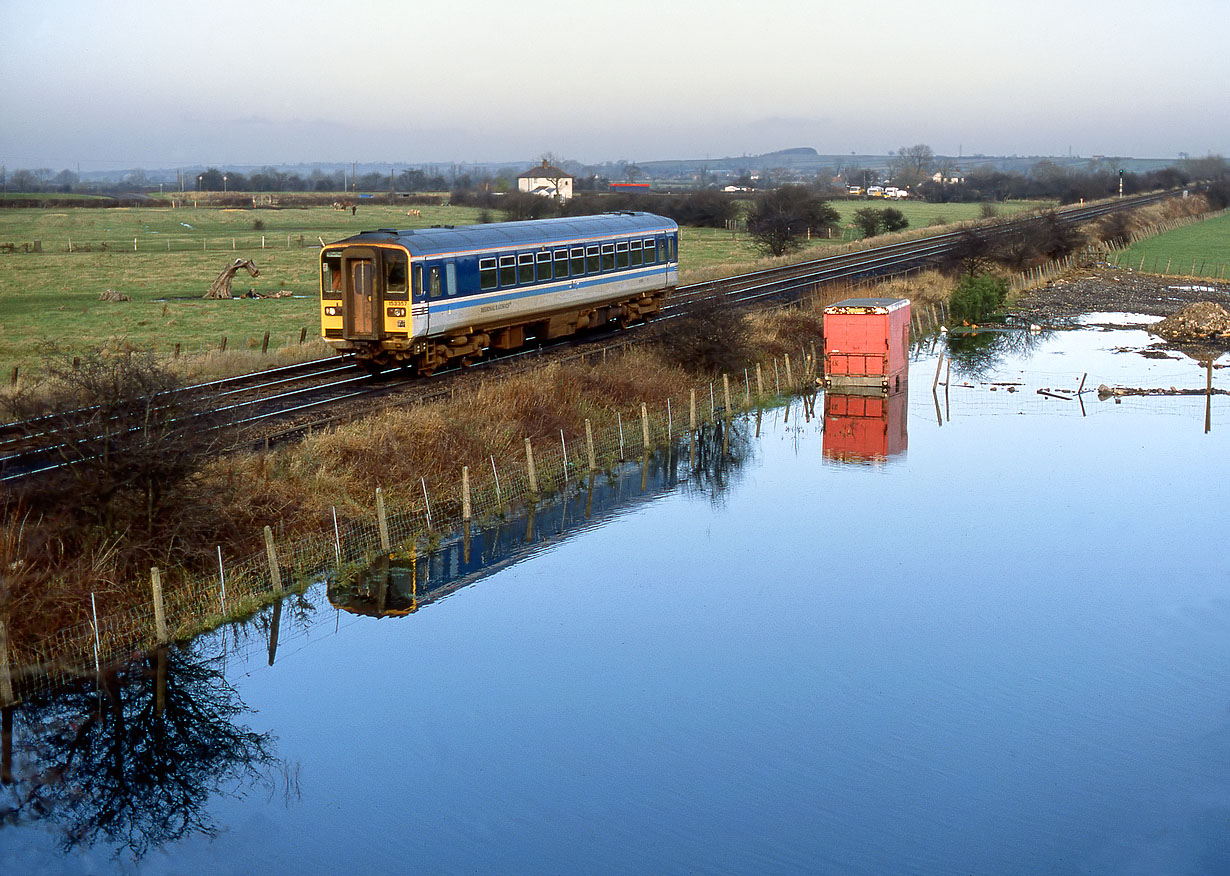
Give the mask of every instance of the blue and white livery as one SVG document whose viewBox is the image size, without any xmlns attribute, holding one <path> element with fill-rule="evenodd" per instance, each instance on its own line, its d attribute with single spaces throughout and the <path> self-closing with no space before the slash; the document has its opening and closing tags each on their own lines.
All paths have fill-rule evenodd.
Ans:
<svg viewBox="0 0 1230 876">
<path fill-rule="evenodd" d="M 323 247 L 321 254 L 321 321 L 323 338 L 336 349 L 379 365 L 409 364 L 425 374 L 451 362 L 469 363 L 486 351 L 516 349 L 530 339 L 545 340 L 612 323 L 622 325 L 654 316 L 678 282 L 678 226 L 671 219 L 640 212 L 456 227 L 368 231 Z"/>
</svg>

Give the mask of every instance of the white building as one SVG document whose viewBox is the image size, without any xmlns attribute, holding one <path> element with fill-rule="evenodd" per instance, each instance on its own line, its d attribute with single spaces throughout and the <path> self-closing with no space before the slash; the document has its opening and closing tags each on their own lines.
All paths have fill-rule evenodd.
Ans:
<svg viewBox="0 0 1230 876">
<path fill-rule="evenodd" d="M 564 201 L 573 196 L 574 176 L 559 168 L 551 165 L 544 159 L 541 165 L 524 172 L 517 177 L 518 191 L 541 195 Z"/>
</svg>

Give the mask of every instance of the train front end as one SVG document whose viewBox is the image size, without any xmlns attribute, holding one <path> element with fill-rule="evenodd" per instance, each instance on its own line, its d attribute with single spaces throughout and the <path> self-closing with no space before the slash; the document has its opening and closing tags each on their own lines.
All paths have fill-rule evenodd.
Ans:
<svg viewBox="0 0 1230 876">
<path fill-rule="evenodd" d="M 382 366 L 408 360 L 412 354 L 413 339 L 416 335 L 412 310 L 410 276 L 410 253 L 405 247 L 389 240 L 364 234 L 324 247 L 320 257 L 320 313 L 322 338 L 335 350 Z"/>
</svg>

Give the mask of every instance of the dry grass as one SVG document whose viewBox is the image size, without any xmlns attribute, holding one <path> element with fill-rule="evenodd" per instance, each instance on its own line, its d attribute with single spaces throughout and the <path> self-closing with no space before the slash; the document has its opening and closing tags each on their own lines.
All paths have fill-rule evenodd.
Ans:
<svg viewBox="0 0 1230 876">
<path fill-rule="evenodd" d="M 265 456 L 251 455 L 218 461 L 207 475 L 223 489 L 232 484 L 247 485 L 230 515 L 255 532 L 270 521 L 268 515 L 291 531 L 316 531 L 336 507 L 342 517 L 370 515 L 373 491 L 381 486 L 392 503 L 412 506 L 422 502 L 422 479 L 430 492 L 455 489 L 462 466 L 486 471 L 493 456 L 497 461 L 520 457 L 527 437 L 535 444 L 559 444 L 561 430 L 569 441 L 584 435 L 586 418 L 596 430 L 616 420 L 617 414 L 638 415 L 641 402 L 660 408 L 668 397 L 683 397 L 695 382 L 685 371 L 667 365 L 651 351 L 635 350 L 596 365 L 552 364 L 536 371 L 464 389 L 448 400 L 387 410 L 360 421 L 308 438 L 299 446 Z"/>
</svg>

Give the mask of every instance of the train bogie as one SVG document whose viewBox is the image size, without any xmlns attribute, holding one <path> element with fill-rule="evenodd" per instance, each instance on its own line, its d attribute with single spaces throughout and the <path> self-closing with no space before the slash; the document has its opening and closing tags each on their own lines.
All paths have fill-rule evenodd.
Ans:
<svg viewBox="0 0 1230 876">
<path fill-rule="evenodd" d="M 451 363 L 472 361 L 490 350 L 514 350 L 532 339 L 549 340 L 609 324 L 625 324 L 653 317 L 677 282 L 677 226 L 671 220 L 643 212 L 408 231 L 383 230 L 363 233 L 324 247 L 321 256 L 321 334 L 337 350 L 380 365 L 412 364 L 424 374 Z"/>
</svg>

